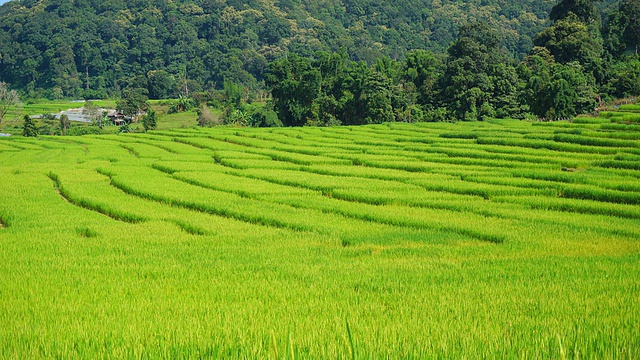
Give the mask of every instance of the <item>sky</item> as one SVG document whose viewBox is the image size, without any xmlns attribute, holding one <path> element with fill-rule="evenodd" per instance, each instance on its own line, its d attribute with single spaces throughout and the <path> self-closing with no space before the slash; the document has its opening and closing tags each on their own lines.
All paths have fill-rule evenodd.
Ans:
<svg viewBox="0 0 640 360">
<path fill-rule="evenodd" d="M 9 1 L 10 0 L 0 0 L 0 4 L 3 4 Z"/>
</svg>

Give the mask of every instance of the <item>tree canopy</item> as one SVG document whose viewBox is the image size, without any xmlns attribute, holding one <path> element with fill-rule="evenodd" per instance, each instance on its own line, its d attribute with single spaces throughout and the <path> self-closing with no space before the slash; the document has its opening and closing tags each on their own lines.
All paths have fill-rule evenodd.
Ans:
<svg viewBox="0 0 640 360">
<path fill-rule="evenodd" d="M 535 35 L 547 25 L 547 17 L 553 4 L 546 0 L 505 1 L 501 0 L 467 1 L 437 0 L 362 0 L 354 1 L 322 0 L 265 2 L 261 1 L 149 0 L 126 1 L 118 0 L 100 1 L 20 0 L 0 6 L 0 80 L 9 83 L 28 97 L 60 97 L 91 98 L 118 97 L 121 90 L 131 86 L 130 79 L 139 77 L 136 87 L 144 87 L 152 99 L 178 96 L 209 89 L 221 89 L 226 80 L 251 89 L 261 89 L 268 63 L 290 52 L 311 58 L 318 52 L 339 53 L 343 50 L 350 60 L 373 64 L 381 57 L 402 61 L 411 50 L 422 49 L 441 55 L 450 46 L 461 26 L 485 20 L 500 34 L 500 47 L 510 58 L 521 59 L 528 53 Z"/>
</svg>

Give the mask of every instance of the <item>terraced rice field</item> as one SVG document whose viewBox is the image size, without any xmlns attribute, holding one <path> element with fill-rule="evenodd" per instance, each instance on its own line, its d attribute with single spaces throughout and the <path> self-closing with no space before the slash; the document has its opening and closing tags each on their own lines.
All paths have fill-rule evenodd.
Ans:
<svg viewBox="0 0 640 360">
<path fill-rule="evenodd" d="M 183 129 L 140 134 L 0 139 L 0 357 L 271 358 L 458 358 L 462 357 L 639 358 L 640 350 L 640 127 L 601 118 L 567 123 L 540 123 L 497 121 L 479 123 L 393 124 L 360 127 L 265 129 Z"/>
</svg>

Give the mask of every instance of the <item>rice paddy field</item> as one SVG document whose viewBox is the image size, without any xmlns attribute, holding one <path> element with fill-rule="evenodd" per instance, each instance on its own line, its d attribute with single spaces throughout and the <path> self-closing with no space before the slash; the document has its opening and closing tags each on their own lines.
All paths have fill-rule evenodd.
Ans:
<svg viewBox="0 0 640 360">
<path fill-rule="evenodd" d="M 640 127 L 616 115 L 565 122 L 539 123 L 499 120 L 477 123 L 388 124 L 358 127 L 269 129 L 230 128 L 165 130 L 135 134 L 0 139 L 0 358 L 9 358 L 417 358 L 640 358 Z"/>
</svg>

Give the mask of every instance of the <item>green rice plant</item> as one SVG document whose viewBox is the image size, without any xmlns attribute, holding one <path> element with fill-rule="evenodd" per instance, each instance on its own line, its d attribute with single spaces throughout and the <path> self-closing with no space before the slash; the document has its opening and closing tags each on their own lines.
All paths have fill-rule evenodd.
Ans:
<svg viewBox="0 0 640 360">
<path fill-rule="evenodd" d="M 296 170 L 300 168 L 300 165 L 292 162 L 279 161 L 275 161 L 270 159 L 266 160 L 252 159 L 245 159 L 227 158 L 225 159 L 220 159 L 218 163 L 229 168 L 238 169 L 251 169 L 255 168 L 274 169 L 285 169 Z"/>
<path fill-rule="evenodd" d="M 546 194 L 550 196 L 554 189 L 559 187 L 558 183 L 553 181 L 516 177 L 507 176 L 500 174 L 479 175 L 475 173 L 471 173 L 470 175 L 464 175 L 461 179 L 465 181 L 488 184 L 504 186 L 528 188 L 531 189 L 547 189 L 551 190 Z"/>
<path fill-rule="evenodd" d="M 429 181 L 419 180 L 421 181 L 411 181 L 411 183 L 421 186 L 430 191 L 435 191 L 448 192 L 458 194 L 478 196 L 488 200 L 496 196 L 513 195 L 518 195 L 522 196 L 531 195 L 546 195 L 550 192 L 545 189 L 526 188 L 514 186 L 489 184 L 490 183 L 477 183 L 460 180 L 453 180 L 437 183 Z"/>
<path fill-rule="evenodd" d="M 0 354 L 9 358 L 230 358 L 516 358 L 637 358 L 640 354 L 640 313 L 635 290 L 640 273 L 640 237 L 638 201 L 640 173 L 637 169 L 593 166 L 602 161 L 637 162 L 636 147 L 591 146 L 545 140 L 557 135 L 594 139 L 636 141 L 632 124 L 531 123 L 508 120 L 493 120 L 474 123 L 398 124 L 330 129 L 323 128 L 267 129 L 239 128 L 181 129 L 135 134 L 0 140 L 10 150 L 0 151 Z M 439 135 L 459 133 L 500 140 L 506 144 L 476 144 L 473 140 Z M 141 220 L 137 222 L 115 220 L 116 213 Z M 291 161 L 275 161 L 271 155 L 291 157 Z M 247 142 L 242 145 L 224 141 L 225 137 Z M 554 143 L 554 149 L 530 145 Z"/>
<path fill-rule="evenodd" d="M 621 148 L 628 147 L 635 148 L 640 147 L 640 142 L 631 140 L 608 139 L 602 138 L 597 138 L 589 137 L 582 135 L 556 134 L 553 138 L 554 141 L 559 142 L 574 143 L 584 145 L 597 146 L 612 147 L 616 147 Z"/>
<path fill-rule="evenodd" d="M 538 140 L 518 139 L 492 138 L 479 138 L 477 140 L 478 144 L 502 145 L 509 146 L 515 146 L 528 147 L 537 149 L 540 148 L 565 152 L 587 153 L 600 154 L 614 154 L 617 149 L 613 149 L 605 147 L 587 146 L 569 143 L 561 143 L 553 141 Z"/>
<path fill-rule="evenodd" d="M 173 141 L 200 149 L 217 151 L 222 150 L 234 150 L 241 151 L 242 147 L 238 145 L 232 144 L 226 142 L 216 141 L 206 138 L 200 138 L 193 136 L 189 137 L 174 137 Z"/>
<path fill-rule="evenodd" d="M 305 190 L 300 188 L 293 188 L 253 178 L 249 178 L 228 173 L 203 171 L 197 172 L 176 172 L 172 174 L 173 178 L 190 184 L 215 190 L 231 192 L 243 197 L 250 198 L 255 198 L 260 195 L 277 193 L 287 194 L 287 196 L 308 196 L 317 193 L 316 191 Z"/>
<path fill-rule="evenodd" d="M 611 123 L 613 124 L 602 124 L 600 125 L 600 129 L 607 130 L 612 130 L 617 131 L 624 130 L 622 131 L 640 132 L 640 125 Z"/>
<path fill-rule="evenodd" d="M 633 123 L 640 123 L 640 114 L 624 114 L 623 116 L 619 118 L 615 118 L 616 122 Z"/>
<path fill-rule="evenodd" d="M 446 154 L 448 158 L 455 158 L 449 160 L 453 163 L 462 163 L 470 165 L 476 165 L 496 167 L 519 167 L 523 165 L 522 163 L 535 163 L 542 164 L 557 163 L 559 164 L 567 161 L 566 159 L 558 158 L 535 156 L 521 155 L 515 154 L 488 152 L 480 148 L 476 147 L 472 149 L 467 149 L 443 147 L 432 147 L 429 151 Z M 417 154 L 413 156 L 424 160 L 431 161 L 430 158 Z M 414 148 L 407 148 L 407 150 L 418 150 Z"/>
<path fill-rule="evenodd" d="M 98 237 L 99 235 L 96 231 L 91 229 L 87 227 L 79 227 L 81 228 L 76 228 L 76 233 L 80 236 L 86 238 L 91 238 Z"/>
<path fill-rule="evenodd" d="M 594 165 L 599 166 L 605 168 L 627 169 L 634 170 L 640 170 L 640 163 L 635 160 L 630 161 L 626 160 L 608 160 L 604 161 L 595 162 Z"/>
<path fill-rule="evenodd" d="M 640 112 L 640 105 L 636 104 L 623 104 L 625 105 L 620 105 L 619 109 L 622 111 L 636 112 Z"/>
<path fill-rule="evenodd" d="M 584 183 L 588 180 L 588 175 L 583 172 L 579 171 L 575 172 L 559 171 L 559 169 L 554 170 L 540 169 L 532 169 L 528 170 L 515 170 L 510 173 L 515 177 L 522 177 L 532 179 L 543 180 L 562 183 Z"/>
<path fill-rule="evenodd" d="M 144 178 L 135 175 L 137 170 L 127 167 L 120 167 L 116 169 L 100 170 L 103 174 L 108 175 L 113 186 L 130 195 L 167 205 L 207 214 L 215 215 L 238 220 L 246 223 L 297 231 L 311 231 L 329 234 L 343 238 L 347 236 L 345 229 L 369 228 L 369 231 L 380 232 L 382 240 L 392 235 L 393 231 L 386 225 L 374 225 L 358 220 L 351 220 L 313 210 L 300 210 L 287 205 L 256 200 L 244 194 L 240 195 L 225 191 L 214 190 L 212 186 L 203 186 L 197 181 L 186 182 L 168 178 L 160 173 L 146 173 Z M 178 187 L 182 188 L 182 193 L 173 195 L 167 190 Z"/>
<path fill-rule="evenodd" d="M 440 136 L 439 137 L 447 139 L 465 139 L 474 140 L 478 138 L 478 134 L 474 133 L 442 133 L 438 135 Z"/>
<path fill-rule="evenodd" d="M 600 117 L 607 118 L 605 119 L 610 119 L 615 117 L 619 117 L 623 116 L 623 113 L 614 111 L 603 111 L 601 112 L 600 113 Z"/>
<path fill-rule="evenodd" d="M 105 215 L 115 220 L 131 223 L 136 223 L 147 220 L 145 218 L 138 216 L 132 214 L 124 211 L 116 210 L 108 206 L 77 196 L 73 193 L 68 191 L 62 184 L 58 175 L 50 171 L 47 175 L 53 182 L 54 189 L 59 193 L 62 198 L 73 205 Z"/>
<path fill-rule="evenodd" d="M 8 140 L 3 140 L 2 144 L 19 150 L 41 150 L 44 148 L 43 147 L 30 142 L 23 139 L 11 138 Z"/>
<path fill-rule="evenodd" d="M 640 193 L 629 192 L 606 189 L 599 188 L 595 186 L 583 185 L 569 185 L 561 188 L 559 194 L 560 197 L 591 200 L 605 202 L 625 204 L 640 204 Z"/>
<path fill-rule="evenodd" d="M 592 124 L 609 123 L 610 121 L 608 117 L 606 116 L 603 117 L 601 113 L 601 117 L 597 117 L 581 116 L 574 118 L 572 121 L 577 124 Z"/>
<path fill-rule="evenodd" d="M 216 165 L 213 161 L 199 162 L 183 161 L 185 162 L 175 161 L 174 162 L 168 161 L 158 161 L 160 162 L 155 162 L 150 165 L 152 168 L 163 172 L 168 174 L 172 174 L 178 172 L 197 172 L 195 171 L 210 172 L 217 173 L 222 171 L 219 165 Z"/>
<path fill-rule="evenodd" d="M 0 141 L 0 152 L 14 151 L 18 151 L 23 149 L 21 149 L 11 145 L 9 142 L 10 141 Z"/>
<path fill-rule="evenodd" d="M 575 123 L 563 121 L 556 122 L 536 122 L 531 124 L 533 128 L 538 129 L 544 130 L 548 131 L 548 130 L 561 128 L 564 129 L 596 129 L 601 128 L 604 124 L 605 126 L 612 125 L 607 123 L 593 124 L 585 124 Z"/>
<path fill-rule="evenodd" d="M 581 131 L 580 134 L 591 137 L 606 138 L 616 139 L 629 140 L 640 140 L 640 132 L 617 132 L 597 130 L 591 130 L 589 131 Z"/>
<path fill-rule="evenodd" d="M 571 199 L 536 196 L 501 196 L 495 197 L 491 200 L 498 202 L 511 202 L 528 206 L 533 209 L 558 211 L 602 215 L 632 219 L 640 219 L 640 211 L 635 205 L 615 204 L 609 204 L 597 201 L 591 201 L 580 199 Z"/>
</svg>

